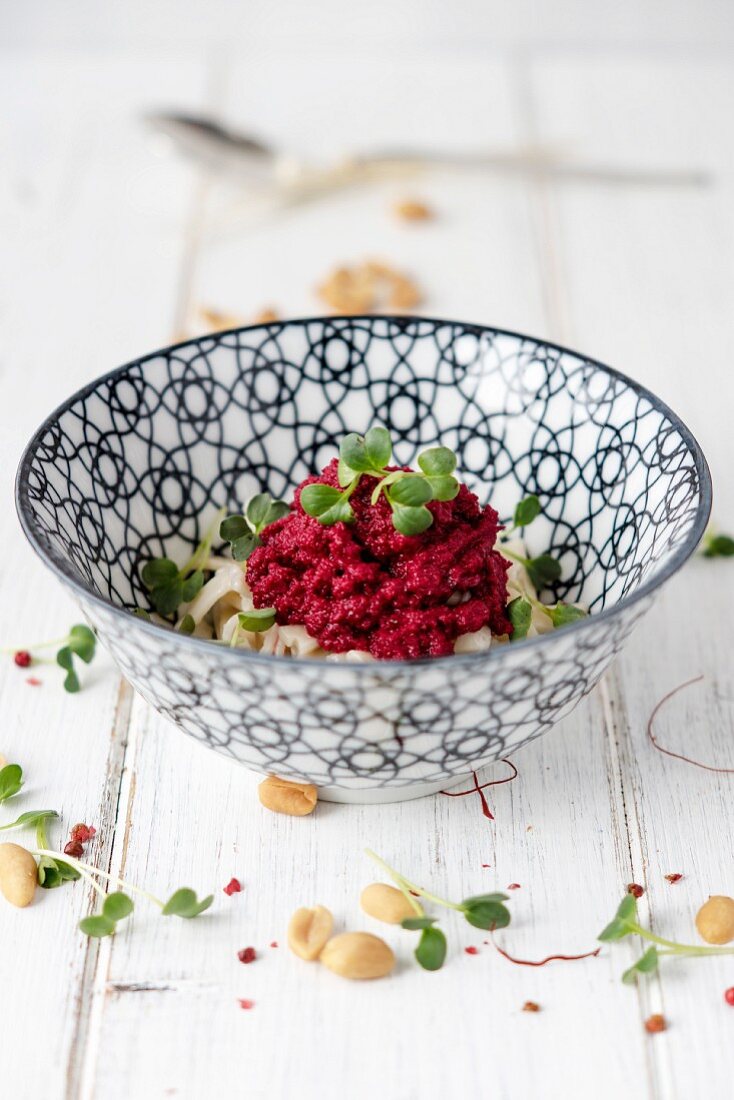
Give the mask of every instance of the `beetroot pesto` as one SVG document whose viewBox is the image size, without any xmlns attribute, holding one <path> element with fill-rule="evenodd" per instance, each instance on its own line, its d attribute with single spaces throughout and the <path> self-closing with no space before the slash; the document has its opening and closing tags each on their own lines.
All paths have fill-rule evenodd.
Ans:
<svg viewBox="0 0 734 1100">
<path fill-rule="evenodd" d="M 275 500 L 261 492 L 250 500 L 243 514 L 221 517 L 183 567 L 166 558 L 148 561 L 141 573 L 153 610 L 137 612 L 185 633 L 268 654 L 352 661 L 438 657 L 486 650 L 490 645 L 535 636 L 584 617 L 583 609 L 566 603 L 543 604 L 537 594 L 561 579 L 561 564 L 548 553 L 529 557 L 523 540 L 525 530 L 542 511 L 538 496 L 528 496 L 516 506 L 511 524 L 503 524 L 492 504 L 485 504 L 455 476 L 457 458 L 447 447 L 432 447 L 417 456 L 417 469 L 392 463 L 392 442 L 386 428 L 374 427 L 362 437 L 352 433 L 343 439 L 339 453 L 320 473 L 306 478 L 295 490 L 292 502 Z M 229 546 L 231 559 L 212 550 L 217 532 Z"/>
</svg>

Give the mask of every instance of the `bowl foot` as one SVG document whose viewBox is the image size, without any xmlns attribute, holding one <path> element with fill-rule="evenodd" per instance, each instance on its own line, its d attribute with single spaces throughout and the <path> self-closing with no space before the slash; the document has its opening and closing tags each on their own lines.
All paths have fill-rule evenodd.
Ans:
<svg viewBox="0 0 734 1100">
<path fill-rule="evenodd" d="M 318 794 L 319 800 L 338 803 L 371 805 L 395 803 L 433 795 L 442 790 L 449 789 L 471 782 L 471 773 L 467 775 L 428 783 L 418 784 L 403 787 L 365 788 L 320 787 Z"/>
</svg>

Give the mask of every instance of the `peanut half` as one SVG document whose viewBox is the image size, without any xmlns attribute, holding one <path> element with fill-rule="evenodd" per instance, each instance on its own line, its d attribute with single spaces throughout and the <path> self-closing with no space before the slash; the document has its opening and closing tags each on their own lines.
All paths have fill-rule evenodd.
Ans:
<svg viewBox="0 0 734 1100">
<path fill-rule="evenodd" d="M 291 781 L 274 776 L 270 776 L 259 785 L 258 792 L 259 798 L 263 806 L 274 812 L 294 816 L 304 816 L 310 814 L 315 808 L 318 796 L 317 788 L 311 784 Z"/>
<path fill-rule="evenodd" d="M 320 955 L 320 961 L 333 972 L 343 977 L 354 980 L 366 980 L 380 978 L 390 973 L 395 966 L 395 957 L 390 947 L 380 938 L 366 932 L 349 932 L 340 934 L 329 940 Z"/>
<path fill-rule="evenodd" d="M 400 924 L 404 918 L 415 916 L 415 911 L 408 900 L 398 888 L 382 883 L 374 883 L 364 888 L 361 894 L 360 903 L 364 912 L 378 920 L 393 924 Z"/>
<path fill-rule="evenodd" d="M 18 907 L 26 907 L 32 901 L 37 883 L 37 866 L 35 860 L 29 851 L 21 846 L 11 843 L 1 843 L 0 848 L 0 889 L 7 900 L 12 904 Z"/>
<path fill-rule="evenodd" d="M 311 908 L 299 908 L 291 917 L 288 928 L 288 944 L 292 951 L 301 958 L 307 961 L 312 961 L 318 958 L 329 938 L 333 928 L 333 917 L 330 911 L 321 905 Z"/>
<path fill-rule="evenodd" d="M 701 937 L 710 944 L 722 945 L 734 940 L 734 899 L 727 896 L 713 895 L 700 908 L 695 919 L 697 929 Z"/>
</svg>

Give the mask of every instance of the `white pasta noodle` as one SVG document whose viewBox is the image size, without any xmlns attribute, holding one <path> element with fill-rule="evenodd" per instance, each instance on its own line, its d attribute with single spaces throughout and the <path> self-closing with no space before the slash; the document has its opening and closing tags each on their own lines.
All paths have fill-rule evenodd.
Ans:
<svg viewBox="0 0 734 1100">
<path fill-rule="evenodd" d="M 367 651 L 355 650 L 339 653 L 326 652 L 302 625 L 273 625 L 264 631 L 247 631 L 240 625 L 239 614 L 255 609 L 252 595 L 246 580 L 245 566 L 228 558 L 212 555 L 203 567 L 213 574 L 190 603 L 180 606 L 177 629 L 186 615 L 194 619 L 193 636 L 214 639 L 231 646 L 272 655 L 327 659 L 332 662 L 355 663 L 374 661 L 374 657 Z M 508 602 L 519 595 L 531 601 L 532 617 L 527 637 L 533 637 L 553 629 L 551 619 L 537 605 L 537 593 L 523 564 L 506 555 L 510 565 L 507 578 Z M 465 654 L 486 651 L 492 645 L 507 643 L 508 636 L 494 636 L 486 625 L 477 631 L 459 636 L 454 645 L 454 653 Z M 505 550 L 519 557 L 527 555 L 522 540 L 515 539 L 497 545 L 500 554 Z M 463 600 L 459 593 L 448 601 L 452 607 Z"/>
</svg>

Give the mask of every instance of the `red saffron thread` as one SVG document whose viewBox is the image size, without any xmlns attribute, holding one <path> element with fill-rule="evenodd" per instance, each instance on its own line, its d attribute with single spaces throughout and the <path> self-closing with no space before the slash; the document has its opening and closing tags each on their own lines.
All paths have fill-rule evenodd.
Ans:
<svg viewBox="0 0 734 1100">
<path fill-rule="evenodd" d="M 551 955 L 541 960 L 536 961 L 519 959 L 512 956 L 492 940 L 493 945 L 498 952 L 507 960 L 515 964 L 533 967 L 541 967 L 552 961 L 575 961 L 590 957 L 595 957 L 599 955 L 602 947 L 598 947 L 592 951 L 583 954 L 575 955 L 567 955 L 557 954 Z"/>
<path fill-rule="evenodd" d="M 734 774 L 734 768 L 724 768 L 710 765 L 700 762 L 685 755 L 666 748 L 659 744 L 653 730 L 654 721 L 658 713 L 665 703 L 681 691 L 690 686 L 703 680 L 705 676 L 701 675 L 684 682 L 674 688 L 661 698 L 653 710 L 648 721 L 647 730 L 648 738 L 656 749 L 669 756 L 703 769 L 724 774 Z"/>
</svg>

